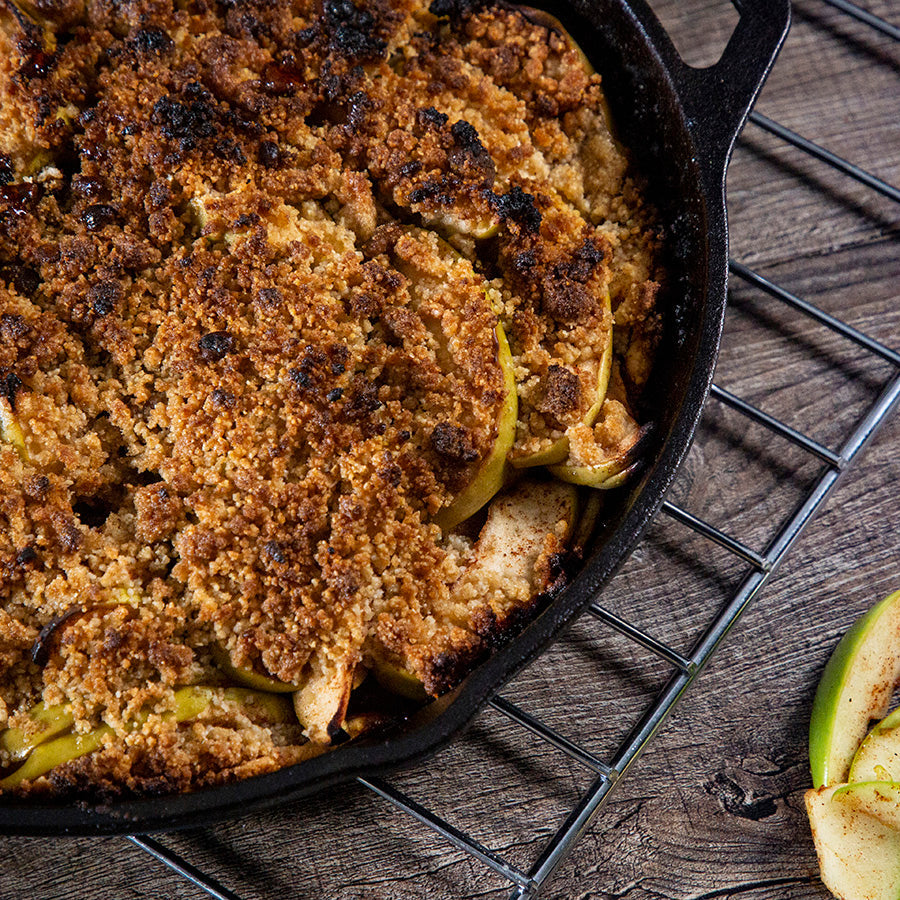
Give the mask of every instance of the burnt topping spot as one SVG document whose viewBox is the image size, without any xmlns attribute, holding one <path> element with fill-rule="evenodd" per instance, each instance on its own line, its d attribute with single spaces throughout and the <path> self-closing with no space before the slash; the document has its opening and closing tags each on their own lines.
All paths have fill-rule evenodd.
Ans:
<svg viewBox="0 0 900 900">
<path fill-rule="evenodd" d="M 7 282 L 19 294 L 26 297 L 33 297 L 37 292 L 41 282 L 40 275 L 30 266 L 10 265 L 0 267 L 0 279 Z"/>
<path fill-rule="evenodd" d="M 535 234 L 539 232 L 542 219 L 542 215 L 538 208 L 532 195 L 527 193 L 518 185 L 514 185 L 507 194 L 497 197 L 495 203 L 497 211 L 502 219 L 516 222 L 523 230 Z"/>
<path fill-rule="evenodd" d="M 572 260 L 567 267 L 566 274 L 574 281 L 582 283 L 589 281 L 596 267 L 604 262 L 605 256 L 604 252 L 591 241 L 586 239 L 573 255 Z"/>
<path fill-rule="evenodd" d="M 354 378 L 352 393 L 343 408 L 343 419 L 350 421 L 365 419 L 384 405 L 377 399 L 377 386 L 360 375 Z"/>
<path fill-rule="evenodd" d="M 260 164 L 264 167 L 270 169 L 277 168 L 281 160 L 281 155 L 276 143 L 269 140 L 265 140 L 260 143 L 258 150 L 257 157 Z"/>
<path fill-rule="evenodd" d="M 381 58 L 384 54 L 387 46 L 384 40 L 376 36 L 376 23 L 374 17 L 366 10 L 357 8 L 350 0 L 324 0 L 324 22 L 329 33 L 331 49 L 348 57 L 373 60 Z"/>
<path fill-rule="evenodd" d="M 220 331 L 206 334 L 198 340 L 198 346 L 201 359 L 206 362 L 217 362 L 233 351 L 235 343 L 233 338 L 228 332 Z"/>
<path fill-rule="evenodd" d="M 432 106 L 418 110 L 417 115 L 417 120 L 422 127 L 430 127 L 441 128 L 449 121 L 449 117 Z"/>
<path fill-rule="evenodd" d="M 269 540 L 264 545 L 263 549 L 269 559 L 278 564 L 283 564 L 286 562 L 286 558 L 279 543 L 274 540 Z"/>
<path fill-rule="evenodd" d="M 164 30 L 158 27 L 148 26 L 137 31 L 130 44 L 139 52 L 161 54 L 174 49 L 174 42 Z"/>
<path fill-rule="evenodd" d="M 431 440 L 432 448 L 445 460 L 458 464 L 466 464 L 475 461 L 479 455 L 473 444 L 472 439 L 467 429 L 448 423 L 438 423 L 432 431 Z"/>
<path fill-rule="evenodd" d="M 48 477 L 44 475 L 38 476 L 32 476 L 27 482 L 25 487 L 27 496 L 32 499 L 38 501 L 45 501 L 50 488 L 50 482 Z"/>
<path fill-rule="evenodd" d="M 343 395 L 343 388 L 334 388 L 327 393 L 326 398 L 329 402 L 335 402 L 341 399 Z"/>
<path fill-rule="evenodd" d="M 16 554 L 16 565 L 20 568 L 24 568 L 38 560 L 38 555 L 34 548 L 28 545 Z"/>
<path fill-rule="evenodd" d="M 100 230 L 106 226 L 116 223 L 118 215 L 117 210 L 112 206 L 105 204 L 92 204 L 86 208 L 82 214 L 82 221 L 88 231 L 95 232 Z"/>
<path fill-rule="evenodd" d="M 8 155 L 0 153 L 0 186 L 7 185 L 13 181 L 14 171 L 10 157 Z"/>
<path fill-rule="evenodd" d="M 433 0 L 428 10 L 434 15 L 440 18 L 449 18 L 453 20 L 466 18 L 486 6 L 490 0 Z"/>
<path fill-rule="evenodd" d="M 25 387 L 20 379 L 15 373 L 9 373 L 4 376 L 0 377 L 0 396 L 5 397 L 8 401 L 11 407 L 15 407 L 16 394 Z"/>
<path fill-rule="evenodd" d="M 88 300 L 95 315 L 99 317 L 104 317 L 113 311 L 122 294 L 121 288 L 118 282 L 111 280 L 105 280 L 93 285 L 89 291 Z"/>
<path fill-rule="evenodd" d="M 166 96 L 156 102 L 151 115 L 151 122 L 160 127 L 164 136 L 168 138 L 178 140 L 182 150 L 187 151 L 194 149 L 202 139 L 213 137 L 217 132 L 214 109 L 206 98 L 205 93 L 197 84 L 195 90 L 190 93 L 200 93 L 200 98 L 184 103 Z"/>
<path fill-rule="evenodd" d="M 19 338 L 27 334 L 29 327 L 22 315 L 5 313 L 0 316 L 0 336 L 11 343 L 14 343 Z"/>
<path fill-rule="evenodd" d="M 257 295 L 260 304 L 269 309 L 274 309 L 280 305 L 283 301 L 283 295 L 277 288 L 271 287 L 260 288 Z"/>
</svg>

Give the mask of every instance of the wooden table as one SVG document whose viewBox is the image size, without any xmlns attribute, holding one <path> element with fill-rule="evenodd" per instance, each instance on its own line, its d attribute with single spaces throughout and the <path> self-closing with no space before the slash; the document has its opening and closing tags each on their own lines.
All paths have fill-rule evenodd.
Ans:
<svg viewBox="0 0 900 900">
<path fill-rule="evenodd" d="M 543 893 L 546 898 L 679 898 L 824 898 L 801 798 L 809 783 L 805 737 L 812 697 L 821 668 L 840 635 L 861 612 L 900 583 L 900 419 L 892 418 L 728 639 Z M 504 881 L 365 790 L 354 785 L 272 813 L 248 816 L 228 825 L 165 838 L 166 843 L 244 898 L 503 898 L 511 892 Z M 749 125 L 735 156 L 729 180 L 733 256 L 893 347 L 900 346 L 898 206 Z M 900 182 L 900 48 L 817 0 L 797 0 L 793 32 L 757 108 L 895 184 Z M 392 777 L 392 782 L 526 870 L 590 780 L 582 768 L 487 711 L 465 736 L 427 764 Z M 735 283 L 717 382 L 832 447 L 838 447 L 891 371 L 856 348 L 744 284 Z M 612 751 L 667 676 L 667 667 L 596 623 L 584 619 L 504 693 L 602 756 Z M 758 548 L 763 548 L 817 473 L 821 464 L 713 402 L 671 499 Z M 741 577 L 743 566 L 668 519 L 658 521 L 604 595 L 604 604 L 685 652 Z M 120 838 L 46 840 L 9 838 L 0 842 L 0 898 L 200 898 L 205 895 Z M 691 63 L 714 61 L 737 16 L 723 0 L 661 0 L 654 4 Z M 868 0 L 870 11 L 898 18 L 892 0 Z"/>
</svg>

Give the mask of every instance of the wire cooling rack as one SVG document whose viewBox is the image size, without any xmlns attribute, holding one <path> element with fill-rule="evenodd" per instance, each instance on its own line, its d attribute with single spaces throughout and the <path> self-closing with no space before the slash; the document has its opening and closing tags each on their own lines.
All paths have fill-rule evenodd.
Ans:
<svg viewBox="0 0 900 900">
<path fill-rule="evenodd" d="M 541 719 L 496 693 L 489 702 L 495 711 L 546 744 L 568 755 L 590 773 L 590 782 L 528 870 L 519 867 L 383 779 L 359 778 L 359 783 L 507 880 L 513 900 L 539 897 L 548 880 L 597 815 L 611 791 L 647 745 L 750 602 L 765 585 L 879 427 L 900 403 L 900 354 L 735 260 L 730 260 L 731 275 L 790 308 L 797 316 L 814 320 L 888 366 L 890 373 L 860 418 L 849 426 L 842 444 L 835 450 L 772 416 L 718 384 L 711 389 L 712 402 L 725 405 L 747 420 L 794 444 L 821 465 L 820 474 L 762 549 L 756 549 L 670 501 L 663 502 L 662 513 L 738 558 L 746 573 L 732 594 L 727 596 L 689 653 L 684 654 L 596 602 L 587 611 L 601 629 L 611 629 L 653 654 L 669 669 L 670 675 L 614 752 L 605 759 L 574 742 Z M 750 123 L 899 204 L 900 190 L 758 112 L 752 112 Z M 151 836 L 133 835 L 127 839 L 217 900 L 241 900 L 234 893 Z M 821 0 L 895 41 L 900 40 L 900 29 L 845 0 Z"/>
</svg>

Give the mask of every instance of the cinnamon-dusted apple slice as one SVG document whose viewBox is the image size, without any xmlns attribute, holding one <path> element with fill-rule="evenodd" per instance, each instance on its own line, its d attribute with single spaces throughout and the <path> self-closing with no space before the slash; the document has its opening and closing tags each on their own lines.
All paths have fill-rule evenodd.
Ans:
<svg viewBox="0 0 900 900">
<path fill-rule="evenodd" d="M 849 782 L 887 781 L 900 782 L 900 709 L 897 709 L 872 728 L 858 749 L 851 764 L 848 778 Z"/>
<path fill-rule="evenodd" d="M 620 402 L 615 400 L 606 400 L 599 419 L 594 429 L 579 427 L 571 430 L 569 459 L 563 464 L 548 467 L 554 475 L 564 481 L 603 490 L 620 486 L 627 478 L 638 460 L 640 442 L 649 432 L 649 426 L 640 427 Z"/>
<path fill-rule="evenodd" d="M 557 573 L 550 560 L 571 542 L 578 509 L 578 494 L 574 487 L 558 482 L 523 479 L 506 492 L 494 497 L 477 540 L 471 549 L 464 572 L 452 587 L 448 609 L 457 608 L 451 617 L 461 627 L 470 625 L 473 603 L 481 609 L 487 607 L 501 627 L 515 609 L 526 607 L 553 583 Z M 375 676 L 384 687 L 410 699 L 425 699 L 428 695 L 421 679 L 407 660 L 387 657 L 377 653 L 371 663 Z"/>
<path fill-rule="evenodd" d="M 900 591 L 896 591 L 875 606 L 854 624 L 837 645 L 824 670 L 815 695 L 810 723 L 809 752 L 813 782 L 816 787 L 847 781 L 852 760 L 867 732 L 870 722 L 886 716 L 894 689 L 900 681 Z"/>
<path fill-rule="evenodd" d="M 900 784 L 885 782 L 836 785 L 808 791 L 805 800 L 817 852 L 822 880 L 830 891 L 843 900 L 898 900 L 900 896 Z"/>
</svg>

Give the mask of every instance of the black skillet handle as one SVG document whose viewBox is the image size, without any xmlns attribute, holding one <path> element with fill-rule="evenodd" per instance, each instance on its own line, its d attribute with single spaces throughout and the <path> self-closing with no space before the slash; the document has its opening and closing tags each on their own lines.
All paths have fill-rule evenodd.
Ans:
<svg viewBox="0 0 900 900">
<path fill-rule="evenodd" d="M 740 13 L 740 19 L 719 61 L 708 68 L 690 67 L 679 58 L 673 72 L 679 95 L 690 118 L 690 125 L 700 153 L 700 163 L 705 176 L 724 186 L 724 175 L 735 141 L 787 35 L 790 22 L 790 0 L 733 0 Z"/>
</svg>

